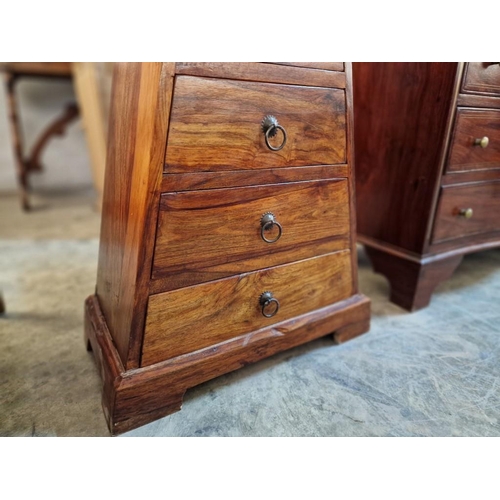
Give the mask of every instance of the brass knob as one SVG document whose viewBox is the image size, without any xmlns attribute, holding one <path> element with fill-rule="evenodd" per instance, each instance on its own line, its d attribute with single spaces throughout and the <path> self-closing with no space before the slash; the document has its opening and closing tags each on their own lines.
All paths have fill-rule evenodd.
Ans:
<svg viewBox="0 0 500 500">
<path fill-rule="evenodd" d="M 473 209 L 472 208 L 468 208 L 466 209 L 460 209 L 458 215 L 467 219 L 469 219 L 472 217 L 473 213 Z"/>
<path fill-rule="evenodd" d="M 285 129 L 279 124 L 277 118 L 271 115 L 266 115 L 261 124 L 262 130 L 265 135 L 265 141 L 268 148 L 274 151 L 278 151 L 282 149 L 285 145 L 287 140 L 287 135 Z M 269 138 L 275 137 L 279 129 L 282 133 L 283 138 L 280 145 L 276 147 L 271 145 L 269 141 Z"/>
<path fill-rule="evenodd" d="M 481 138 L 476 138 L 474 142 L 474 145 L 478 145 L 482 148 L 486 148 L 488 146 L 489 142 L 489 138 L 485 136 Z"/>
<path fill-rule="evenodd" d="M 261 226 L 261 238 L 267 243 L 273 243 L 279 240 L 282 234 L 282 227 L 280 223 L 276 219 L 273 213 L 267 211 L 262 217 L 260 222 Z M 275 225 L 278 229 L 278 232 L 274 239 L 267 239 L 264 233 L 272 230 Z"/>
<path fill-rule="evenodd" d="M 259 303 L 261 305 L 261 309 L 262 313 L 266 318 L 270 318 L 277 314 L 280 306 L 279 301 L 274 297 L 272 292 L 266 291 L 260 296 Z M 268 308 L 271 306 L 271 309 Z"/>
</svg>

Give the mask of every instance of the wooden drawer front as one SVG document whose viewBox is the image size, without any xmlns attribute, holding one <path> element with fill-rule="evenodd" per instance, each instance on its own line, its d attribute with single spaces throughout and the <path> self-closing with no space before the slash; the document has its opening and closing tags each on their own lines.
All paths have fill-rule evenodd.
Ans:
<svg viewBox="0 0 500 500">
<path fill-rule="evenodd" d="M 348 183 L 346 179 L 336 179 L 251 187 L 166 193 L 161 196 L 160 210 L 152 279 L 168 277 L 162 290 L 167 290 L 299 260 L 334 251 L 349 248 L 349 202 Z M 261 237 L 261 217 L 270 211 L 282 227 L 281 237 L 275 243 L 266 243 Z M 275 225 L 263 234 L 269 240 L 275 239 L 279 234 L 279 227 Z"/>
<path fill-rule="evenodd" d="M 475 170 L 493 168 L 500 168 L 500 110 L 478 110 L 458 109 L 447 171 L 458 171 Z M 483 148 L 480 144 L 475 144 L 476 140 L 485 140 L 482 138 L 487 138 L 487 146 Z"/>
<path fill-rule="evenodd" d="M 244 170 L 288 166 L 298 166 L 345 163 L 346 156 L 345 94 L 344 90 L 324 88 L 295 86 L 178 76 L 175 85 L 165 163 L 165 173 L 177 173 L 194 171 Z M 266 115 L 273 115 L 286 130 L 287 138 L 285 146 L 278 152 L 267 148 L 261 123 Z M 275 138 L 270 139 L 272 146 L 277 147 L 282 140 L 282 132 L 278 131 Z"/>
<path fill-rule="evenodd" d="M 490 94 L 500 94 L 500 63 L 468 62 L 466 68 L 462 87 L 462 91 L 467 92 Z"/>
<path fill-rule="evenodd" d="M 223 342 L 227 340 L 292 318 L 347 298 L 352 294 L 350 251 L 346 250 L 327 255 L 212 282 L 150 296 L 148 307 L 142 355 L 142 366 L 148 365 Z M 281 306 L 275 316 L 268 318 L 263 316 L 259 299 L 262 293 L 270 290 Z M 287 334 L 276 330 L 277 335 Z"/>
<path fill-rule="evenodd" d="M 500 231 L 500 181 L 485 183 L 478 183 L 461 186 L 453 186 L 442 188 L 436 219 L 433 240 L 435 242 L 481 233 Z M 460 216 L 459 211 L 472 208 L 473 213 L 471 219 Z"/>
</svg>

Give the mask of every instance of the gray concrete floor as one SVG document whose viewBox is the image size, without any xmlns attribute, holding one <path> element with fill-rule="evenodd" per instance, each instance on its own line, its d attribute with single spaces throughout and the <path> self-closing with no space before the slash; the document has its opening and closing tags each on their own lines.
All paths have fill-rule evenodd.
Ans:
<svg viewBox="0 0 500 500">
<path fill-rule="evenodd" d="M 373 274 L 362 249 L 359 253 L 361 291 L 373 300 L 371 332 L 338 347 L 325 338 L 278 355 L 202 385 L 187 392 L 182 411 L 125 434 L 129 436 L 500 436 L 500 251 L 490 251 L 467 256 L 450 281 L 439 286 L 428 309 L 411 314 L 388 302 L 388 285 L 383 277 Z M 83 300 L 94 290 L 98 250 L 99 216 L 93 209 L 93 192 L 84 190 L 67 193 L 48 192 L 41 196 L 33 213 L 21 213 L 16 196 L 0 196 L 0 284 L 8 311 L 0 321 L 0 436 L 108 436 L 100 404 L 100 381 L 93 360 L 83 347 Z"/>
</svg>

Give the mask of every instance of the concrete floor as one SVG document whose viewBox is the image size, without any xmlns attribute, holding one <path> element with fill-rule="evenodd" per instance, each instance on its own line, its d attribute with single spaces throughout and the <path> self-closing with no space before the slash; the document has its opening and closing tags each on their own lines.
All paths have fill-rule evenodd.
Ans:
<svg viewBox="0 0 500 500">
<path fill-rule="evenodd" d="M 411 315 L 389 302 L 387 281 L 371 271 L 364 253 L 360 250 L 360 290 L 372 299 L 372 325 L 370 333 L 337 347 L 326 338 L 289 351 L 204 384 L 187 392 L 182 411 L 130 432 L 124 436 L 500 436 L 500 251 L 491 251 L 467 256 L 452 278 L 437 289 L 430 307 Z M 83 348 L 83 300 L 94 290 L 98 248 L 99 216 L 93 209 L 93 193 L 86 190 L 63 194 L 50 191 L 38 199 L 36 212 L 22 214 L 15 196 L 0 196 L 0 285 L 6 301 L 7 313 L 0 321 L 0 436 L 108 436 L 100 404 L 100 380 L 91 355 Z"/>
</svg>

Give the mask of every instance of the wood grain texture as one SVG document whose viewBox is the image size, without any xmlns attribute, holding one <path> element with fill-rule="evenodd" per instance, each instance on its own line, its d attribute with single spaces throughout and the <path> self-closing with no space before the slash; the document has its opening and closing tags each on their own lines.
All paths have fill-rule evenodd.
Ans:
<svg viewBox="0 0 500 500">
<path fill-rule="evenodd" d="M 351 169 L 347 164 L 334 165 L 299 167 L 283 167 L 271 169 L 232 171 L 208 172 L 195 172 L 184 174 L 164 174 L 162 182 L 162 192 L 225 188 L 267 184 L 271 184 L 303 181 L 321 179 L 344 178 L 349 177 Z"/>
<path fill-rule="evenodd" d="M 343 89 L 346 81 L 345 74 L 341 72 L 327 71 L 321 69 L 303 68 L 263 63 L 233 63 L 215 62 L 209 63 L 189 62 L 176 63 L 175 70 L 177 74 L 207 77 L 250 81 L 324 87 L 338 88 Z"/>
<path fill-rule="evenodd" d="M 490 94 L 500 95 L 500 65 L 497 63 L 471 62 L 467 63 L 462 86 L 462 92 L 468 92 Z"/>
<path fill-rule="evenodd" d="M 151 296 L 149 302 L 143 348 L 142 367 L 226 341 L 233 338 L 326 306 L 349 297 L 352 293 L 349 251 L 343 251 L 241 275 L 183 289 Z M 274 318 L 264 318 L 259 301 L 260 294 L 270 290 L 280 303 L 280 309 Z"/>
<path fill-rule="evenodd" d="M 168 193 L 161 196 L 160 210 L 154 257 L 152 279 L 168 277 L 168 289 L 177 288 L 311 257 L 319 254 L 317 245 L 322 245 L 322 254 L 350 247 L 350 222 L 348 186 L 346 180 L 329 180 L 330 181 L 294 183 L 230 189 Z M 267 212 L 272 212 L 283 229 L 281 237 L 275 243 L 266 243 L 261 237 L 261 216 Z M 277 238 L 279 229 L 275 227 L 264 235 L 269 239 Z"/>
<path fill-rule="evenodd" d="M 361 335 L 360 324 L 369 327 L 370 300 L 361 295 L 354 295 L 348 299 L 247 335 L 241 336 L 219 345 L 144 368 L 124 371 L 95 295 L 86 300 L 85 315 L 86 335 L 93 348 L 97 365 L 103 379 L 103 407 L 110 432 L 115 435 L 127 431 L 179 410 L 184 392 L 189 388 L 267 357 L 336 331 L 344 332 L 348 325 L 357 325 L 357 333 Z"/>
<path fill-rule="evenodd" d="M 453 103 L 453 93 L 457 67 L 457 63 L 353 63 L 355 118 L 357 222 L 359 233 L 416 252 L 423 252 L 427 241 L 427 227 L 432 214 L 432 205 L 436 189 L 440 181 L 440 166 L 446 142 L 447 125 Z"/>
<path fill-rule="evenodd" d="M 449 239 L 458 238 L 480 233 L 500 231 L 500 180 L 486 183 L 475 183 L 467 185 L 449 186 L 442 189 L 433 236 L 434 243 Z M 473 208 L 473 216 L 469 219 L 459 216 L 460 209 Z"/>
<path fill-rule="evenodd" d="M 129 369 L 138 366 L 148 292 L 149 272 L 151 265 L 158 199 L 161 180 L 173 75 L 173 65 L 163 65 L 159 63 L 117 63 L 115 67 L 103 205 L 97 284 L 96 291 L 109 329 L 124 365 Z"/>
<path fill-rule="evenodd" d="M 482 110 L 459 108 L 457 112 L 456 121 L 452 141 L 448 164 L 447 171 L 455 171 L 480 170 L 490 168 L 500 168 L 500 110 Z M 475 144 L 475 140 L 488 136 L 489 142 L 487 147 L 483 148 Z"/>
<path fill-rule="evenodd" d="M 346 157 L 345 93 L 341 90 L 280 85 L 237 81 L 187 77 L 177 77 L 173 98 L 169 136 L 165 161 L 165 173 L 181 173 L 193 171 L 248 170 L 282 167 L 345 163 Z M 272 151 L 266 146 L 261 124 L 265 115 L 274 115 L 287 132 L 288 138 L 285 147 L 279 151 Z M 282 134 L 278 132 L 275 146 L 281 140 Z"/>
<path fill-rule="evenodd" d="M 327 70 L 332 71 L 344 71 L 344 62 L 275 62 L 274 64 L 289 66 L 293 66 L 305 68 L 311 68 Z"/>
<path fill-rule="evenodd" d="M 487 108 L 500 109 L 500 99 L 493 95 L 464 94 L 458 94 L 457 105 L 460 106 L 464 106 L 480 108 Z"/>
<path fill-rule="evenodd" d="M 499 168 L 494 169 L 465 171 L 463 172 L 460 171 L 456 172 L 447 172 L 442 178 L 441 182 L 441 186 L 455 185 L 476 182 L 498 180 L 500 179 L 500 165 Z"/>
<path fill-rule="evenodd" d="M 383 275 L 388 279 L 391 287 L 390 298 L 392 302 L 409 311 L 416 311 L 429 305 L 432 294 L 437 286 L 443 281 L 449 279 L 462 260 L 463 254 L 453 255 L 447 258 L 439 257 L 418 262 L 404 258 L 367 246 L 365 248 L 368 256 L 373 265 L 374 271 Z"/>
</svg>

